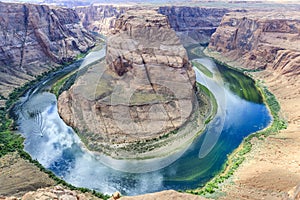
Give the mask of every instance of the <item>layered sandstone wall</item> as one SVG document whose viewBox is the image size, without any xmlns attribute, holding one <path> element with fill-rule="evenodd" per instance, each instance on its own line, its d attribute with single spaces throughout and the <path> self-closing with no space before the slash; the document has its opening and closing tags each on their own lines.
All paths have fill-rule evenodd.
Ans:
<svg viewBox="0 0 300 200">
<path fill-rule="evenodd" d="M 205 8 L 199 7 L 177 6 L 162 6 L 164 7 L 159 7 L 158 12 L 162 14 L 167 16 L 171 26 L 178 34 L 183 42 L 188 43 L 208 43 L 212 34 L 213 34 L 219 25 L 225 13 L 229 12 L 229 10 L 224 8 Z"/>
<path fill-rule="evenodd" d="M 153 7 L 148 6 L 143 9 L 153 9 L 157 10 L 161 14 L 167 16 L 171 27 L 177 32 L 183 42 L 188 44 L 193 43 L 200 43 L 198 42 L 206 43 L 209 41 L 210 37 L 215 31 L 222 19 L 225 13 L 229 12 L 229 10 L 224 8 L 203 8 L 199 7 L 177 6 L 169 6 Z M 81 19 L 84 27 L 90 30 L 106 35 L 110 35 L 110 30 L 115 28 L 116 24 L 115 23 L 117 18 L 118 18 L 125 12 L 129 10 L 136 10 L 141 9 L 140 7 L 124 6 L 100 5 L 90 5 L 92 6 L 80 7 L 76 8 L 76 11 Z"/>
<path fill-rule="evenodd" d="M 242 67 L 250 69 L 264 69 L 269 68 L 283 75 L 290 76 L 296 76 L 300 74 L 300 23 L 299 12 L 291 12 L 287 13 L 275 12 L 253 12 L 249 11 L 248 13 L 235 13 L 226 14 L 217 30 L 213 35 L 210 42 L 209 49 L 220 53 L 226 58 L 231 61 L 234 61 Z"/>
<path fill-rule="evenodd" d="M 4 3 L 0 3 L 0 81 L 0 92 L 2 96 L 7 97 L 12 90 L 39 75 L 58 65 L 74 60 L 78 54 L 85 52 L 94 45 L 94 37 L 85 29 L 80 25 L 78 16 L 74 10 L 65 8 L 51 7 L 43 5 Z"/>
<path fill-rule="evenodd" d="M 129 6 L 123 6 L 125 7 L 120 6 L 106 5 L 90 5 L 92 6 L 78 7 L 76 8 L 76 12 L 77 12 L 82 22 L 82 25 L 89 30 L 100 33 L 104 35 L 109 35 L 110 31 L 115 27 L 115 23 L 117 18 L 130 8 Z"/>
</svg>

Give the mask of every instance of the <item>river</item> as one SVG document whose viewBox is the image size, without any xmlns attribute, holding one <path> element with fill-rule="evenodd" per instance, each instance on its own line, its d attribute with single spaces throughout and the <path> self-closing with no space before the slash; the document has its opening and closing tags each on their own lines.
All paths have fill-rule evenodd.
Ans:
<svg viewBox="0 0 300 200">
<path fill-rule="evenodd" d="M 75 69 L 83 68 L 105 56 L 105 51 L 103 50 L 89 53 L 84 60 L 79 62 L 68 70 L 64 69 L 51 75 L 46 79 L 35 85 L 31 89 L 25 96 L 21 98 L 16 108 L 20 133 L 25 137 L 25 149 L 33 158 L 38 160 L 42 165 L 69 183 L 79 187 L 85 187 L 109 194 L 118 191 L 125 195 L 134 195 L 170 189 L 181 190 L 196 188 L 210 179 L 221 169 L 229 154 L 241 143 L 244 137 L 265 127 L 270 123 L 271 118 L 265 105 L 261 102 L 245 98 L 236 91 L 243 91 L 244 95 L 249 93 L 240 84 L 230 80 L 230 71 L 226 72 L 218 66 L 210 58 L 204 57 L 196 60 L 212 72 L 213 77 L 209 77 L 194 67 L 197 81 L 208 88 L 215 95 L 218 105 L 216 117 L 208 124 L 207 128 L 178 158 L 174 159 L 165 166 L 161 166 L 160 162 L 156 163 L 152 161 L 149 165 L 156 165 L 155 170 L 144 173 L 131 173 L 119 170 L 116 165 L 140 166 L 139 161 L 111 162 L 114 167 L 106 165 L 98 156 L 86 149 L 72 128 L 67 126 L 59 116 L 57 110 L 57 101 L 55 95 L 47 92 L 52 84 L 64 75 Z M 247 77 L 240 74 L 234 75 L 241 80 L 249 81 Z M 250 93 L 255 96 L 261 96 L 257 90 L 252 88 Z"/>
</svg>

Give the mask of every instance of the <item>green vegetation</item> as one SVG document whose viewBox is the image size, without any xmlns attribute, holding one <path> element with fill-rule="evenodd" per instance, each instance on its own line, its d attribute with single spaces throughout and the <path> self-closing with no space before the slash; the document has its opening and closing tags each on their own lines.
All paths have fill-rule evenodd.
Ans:
<svg viewBox="0 0 300 200">
<path fill-rule="evenodd" d="M 81 53 L 76 56 L 76 60 L 82 59 L 83 58 L 87 55 L 89 51 L 85 53 Z"/>
<path fill-rule="evenodd" d="M 23 142 L 24 140 L 21 136 L 16 134 L 12 132 L 12 120 L 6 118 L 6 111 L 3 107 L 0 111 L 0 118 L 1 122 L 0 127 L 0 157 L 1 157 L 7 154 L 23 148 Z"/>
<path fill-rule="evenodd" d="M 83 192 L 83 193 L 88 192 L 92 193 L 95 196 L 104 199 L 110 198 L 110 196 L 85 188 L 77 187 L 74 186 L 57 177 L 54 173 L 47 169 L 42 166 L 37 160 L 33 160 L 29 154 L 23 150 L 24 148 L 23 141 L 24 143 L 24 138 L 20 135 L 15 133 L 15 125 L 13 120 L 9 118 L 8 114 L 11 110 L 20 97 L 30 88 L 34 85 L 41 81 L 46 77 L 50 75 L 51 73 L 64 67 L 65 65 L 58 68 L 55 68 L 36 77 L 36 79 L 32 81 L 28 82 L 21 87 L 17 88 L 10 94 L 6 104 L 5 108 L 0 108 L 0 158 L 8 153 L 17 152 L 20 157 L 28 161 L 38 167 L 41 171 L 45 173 L 58 184 L 60 184 L 69 188 L 72 190 L 77 190 Z M 62 89 L 66 89 L 70 84 L 67 80 L 61 88 L 60 86 L 58 92 Z M 70 76 L 68 80 L 72 81 L 72 76 Z"/>
<path fill-rule="evenodd" d="M 225 64 L 218 61 L 214 60 L 215 61 L 224 81 L 224 82 L 228 83 L 228 88 L 237 95 L 241 98 L 246 100 L 249 101 L 257 103 L 263 103 L 263 98 L 261 94 L 257 92 L 257 89 L 255 85 L 255 81 L 244 73 L 244 72 L 240 70 L 236 70 L 231 67 L 230 68 Z"/>
<path fill-rule="evenodd" d="M 168 99 L 172 99 L 172 97 L 169 97 L 169 98 L 162 94 L 157 93 L 153 93 L 149 92 L 148 93 L 142 92 L 134 92 L 130 99 L 130 104 L 136 104 L 147 103 L 157 101 L 159 102 L 164 101 Z"/>
<path fill-rule="evenodd" d="M 287 128 L 287 123 L 279 117 L 280 106 L 275 97 L 266 87 L 262 85 L 258 82 L 255 82 L 255 86 L 260 90 L 263 96 L 262 97 L 264 101 L 268 107 L 272 115 L 273 119 L 272 123 L 265 129 L 252 134 L 245 138 L 241 144 L 228 158 L 227 162 L 223 166 L 221 172 L 208 182 L 202 187 L 194 190 L 188 190 L 185 192 L 200 195 L 205 195 L 214 193 L 218 189 L 220 184 L 233 175 L 236 170 L 245 159 L 245 155 L 251 150 L 252 146 L 251 140 L 254 138 L 263 139 L 271 134 L 275 134 L 280 130 Z"/>
<path fill-rule="evenodd" d="M 160 137 L 154 138 L 146 139 L 142 141 L 138 141 L 128 145 L 120 148 L 121 149 L 128 151 L 132 151 L 138 153 L 144 153 L 155 149 L 160 147 L 164 145 L 164 143 L 160 143 L 159 140 L 168 138 L 172 135 L 174 135 L 178 133 L 179 129 L 175 129 L 165 134 L 158 136 Z"/>
<path fill-rule="evenodd" d="M 74 83 L 76 79 L 77 75 L 77 73 L 73 73 L 69 74 L 65 76 L 60 79 L 54 84 L 53 85 L 50 91 L 51 93 L 55 94 L 58 99 L 58 96 L 64 91 L 68 90 Z"/>
<path fill-rule="evenodd" d="M 212 93 L 208 88 L 201 84 L 197 82 L 197 90 L 200 91 L 204 92 L 209 98 L 211 103 L 212 103 L 212 110 L 210 115 L 205 121 L 205 125 L 209 123 L 213 118 L 216 115 L 218 106 L 217 102 L 214 95 Z"/>
<path fill-rule="evenodd" d="M 178 134 L 180 128 L 176 129 L 164 134 L 156 136 L 158 137 L 145 139 L 128 143 L 126 145 L 122 145 L 114 144 L 119 146 L 115 148 L 105 144 L 99 144 L 95 145 L 88 142 L 89 141 L 93 141 L 95 135 L 86 131 L 81 131 L 85 133 L 82 135 L 78 129 L 75 129 L 77 133 L 83 142 L 88 148 L 88 150 L 101 152 L 107 155 L 112 155 L 111 152 L 115 152 L 116 148 L 120 150 L 120 151 L 124 151 L 136 153 L 143 153 L 148 152 L 166 145 L 166 142 L 170 141 L 177 138 L 172 138 L 172 136 Z M 201 118 L 206 120 L 204 125 L 206 125 L 212 120 L 215 115 L 217 111 L 217 102 L 213 94 L 204 86 L 198 83 L 197 84 L 197 91 L 196 95 L 198 96 L 199 105 L 200 105 L 198 112 L 195 112 L 195 116 L 189 123 L 196 123 L 195 120 L 201 114 Z M 149 102 L 149 97 L 157 99 L 156 95 L 162 98 L 166 98 L 157 94 L 150 93 L 149 96 L 145 96 Z M 135 97 L 132 97 L 130 102 L 135 101 L 140 95 L 142 99 L 143 98 L 142 94 L 139 92 L 133 94 L 139 96 Z M 204 128 L 200 129 L 202 130 L 198 130 L 197 134 L 195 134 L 195 138 L 203 132 Z M 146 159 L 155 158 L 153 157 L 147 157 L 135 158 L 137 159 Z M 205 98 L 205 102 L 200 101 L 203 98 Z M 208 110 L 204 115 L 203 110 Z M 209 102 L 211 105 L 208 106 L 207 102 Z M 170 140 L 166 139 L 170 138 Z"/>
<path fill-rule="evenodd" d="M 2 95 L 0 93 L 0 100 L 6 100 L 6 98 Z"/>
<path fill-rule="evenodd" d="M 200 63 L 196 61 L 192 61 L 192 65 L 194 66 L 202 72 L 202 73 L 211 78 L 213 78 L 213 73 L 203 65 Z"/>
<path fill-rule="evenodd" d="M 197 44 L 193 44 L 186 47 L 184 48 L 186 48 L 189 60 L 191 60 L 205 56 L 205 54 L 203 52 L 203 48 L 207 47 L 209 43 L 199 43 Z"/>
<path fill-rule="evenodd" d="M 44 172 L 44 173 L 48 174 L 49 178 L 53 179 L 56 183 L 57 184 L 65 186 L 72 190 L 75 190 L 80 191 L 84 193 L 88 192 L 93 194 L 95 196 L 101 198 L 105 200 L 110 198 L 110 196 L 109 195 L 105 195 L 99 192 L 97 192 L 93 190 L 87 189 L 89 188 L 76 187 L 72 185 L 57 177 L 54 173 L 47 169 L 42 166 L 37 160 L 33 160 L 29 154 L 23 150 L 19 148 L 18 153 L 22 159 L 27 160 L 32 163 L 40 169 L 40 171 Z"/>
</svg>

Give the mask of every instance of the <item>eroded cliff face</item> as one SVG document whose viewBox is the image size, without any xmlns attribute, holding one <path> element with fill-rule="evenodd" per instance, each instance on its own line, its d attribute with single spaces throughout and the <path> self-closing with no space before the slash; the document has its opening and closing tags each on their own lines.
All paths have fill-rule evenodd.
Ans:
<svg viewBox="0 0 300 200">
<path fill-rule="evenodd" d="M 224 8 L 205 8 L 197 7 L 175 6 L 165 6 L 163 7 L 159 7 L 158 12 L 162 14 L 167 16 L 171 26 L 178 34 L 183 42 L 187 44 L 196 43 L 208 43 L 212 34 L 213 34 L 219 25 L 225 13 L 229 12 L 229 10 Z"/>
<path fill-rule="evenodd" d="M 296 76 L 300 74 L 300 23 L 299 12 L 289 12 L 285 13 L 275 12 L 249 12 L 247 13 L 234 13 L 226 14 L 217 30 L 212 36 L 209 47 L 210 50 L 219 52 L 230 61 L 234 61 L 242 67 L 249 69 L 272 69 L 273 71 L 282 75 L 291 76 Z"/>
<path fill-rule="evenodd" d="M 76 12 L 77 12 L 82 22 L 82 25 L 89 30 L 100 33 L 106 35 L 108 35 L 110 32 L 115 26 L 116 19 L 131 7 L 127 6 L 123 6 L 103 5 L 90 5 L 92 6 L 78 7 L 76 8 Z"/>
<path fill-rule="evenodd" d="M 78 54 L 85 52 L 94 45 L 94 37 L 80 25 L 78 16 L 74 10 L 57 7 L 53 8 L 43 5 L 4 3 L 0 3 L 0 24 L 1 28 L 0 33 L 0 92 L 2 96 L 7 97 L 10 92 L 15 88 L 20 86 L 26 82 L 56 66 L 74 60 Z"/>
<path fill-rule="evenodd" d="M 194 108 L 195 98 L 194 92 L 195 82 L 195 74 L 188 60 L 186 52 L 175 32 L 170 26 L 166 17 L 152 10 L 135 10 L 129 11 L 118 19 L 114 33 L 107 39 L 107 48 L 106 65 L 99 63 L 88 69 L 86 74 L 79 77 L 71 89 L 60 96 L 58 104 L 60 113 L 65 122 L 79 129 L 86 142 L 87 146 L 93 150 L 100 151 L 110 148 L 115 149 L 115 156 L 122 154 L 122 150 L 127 149 L 124 145 L 156 139 L 180 128 L 189 120 Z M 135 157 L 138 150 L 130 149 Z M 142 151 L 146 152 L 152 150 L 141 147 Z"/>
<path fill-rule="evenodd" d="M 164 6 L 160 7 L 146 7 L 143 9 L 153 9 L 157 10 L 161 14 L 167 16 L 171 27 L 177 32 L 181 40 L 188 45 L 194 43 L 208 43 L 211 36 L 215 31 L 225 13 L 229 12 L 229 9 L 191 7 L 185 6 Z M 123 6 L 101 5 L 91 5 L 93 6 L 81 7 L 76 8 L 76 11 L 81 19 L 84 27 L 90 30 L 106 35 L 110 35 L 110 30 L 115 28 L 116 24 L 115 25 L 116 20 L 120 15 L 129 10 L 136 10 L 140 9 L 139 7 Z"/>
</svg>

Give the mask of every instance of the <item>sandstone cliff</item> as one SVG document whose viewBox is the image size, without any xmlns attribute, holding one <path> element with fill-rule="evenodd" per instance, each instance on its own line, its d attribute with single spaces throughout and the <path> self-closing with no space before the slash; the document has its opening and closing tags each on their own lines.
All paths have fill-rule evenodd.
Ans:
<svg viewBox="0 0 300 200">
<path fill-rule="evenodd" d="M 106 66 L 100 63 L 90 67 L 84 75 L 80 76 L 68 92 L 64 92 L 59 98 L 58 104 L 60 113 L 65 122 L 79 129 L 88 147 L 99 152 L 108 148 L 115 149 L 115 156 L 129 149 L 133 153 L 146 153 L 156 147 L 146 148 L 145 142 L 171 136 L 170 132 L 175 133 L 190 119 L 193 112 L 195 100 L 194 90 L 195 84 L 195 75 L 188 60 L 186 52 L 179 39 L 171 28 L 166 17 L 153 11 L 141 10 L 129 11 L 118 19 L 113 35 L 108 38 L 107 45 Z M 133 143 L 141 143 L 135 147 Z"/>
<path fill-rule="evenodd" d="M 221 21 L 221 20 L 225 13 L 229 12 L 229 9 L 217 8 L 203 8 L 199 7 L 177 6 L 172 6 L 152 7 L 148 6 L 148 7 L 144 9 L 155 9 L 161 14 L 167 16 L 171 27 L 178 33 L 183 42 L 188 43 L 207 43 Z M 88 29 L 105 35 L 109 34 L 111 29 L 115 28 L 115 22 L 117 18 L 127 10 L 136 10 L 141 9 L 137 7 L 125 6 L 99 5 L 90 5 L 92 6 L 80 7 L 76 8 L 76 12 L 77 12 L 82 21 L 83 26 Z"/>
<path fill-rule="evenodd" d="M 287 13 L 275 12 L 249 12 L 247 13 L 231 13 L 225 15 L 218 29 L 212 36 L 209 47 L 210 50 L 219 52 L 230 61 L 234 61 L 244 68 L 253 69 L 263 69 L 270 68 L 280 74 L 288 76 L 299 75 L 300 71 L 300 23 L 299 12 L 291 12 Z"/>
<path fill-rule="evenodd" d="M 182 41 L 186 43 L 208 43 L 212 34 L 213 34 L 219 25 L 225 13 L 229 12 L 229 10 L 224 8 L 206 8 L 198 7 L 176 6 L 166 6 L 162 7 L 159 7 L 158 12 L 162 14 L 167 16 L 171 26 L 179 35 Z"/>
<path fill-rule="evenodd" d="M 94 45 L 94 40 L 93 36 L 81 27 L 78 16 L 74 10 L 62 8 L 54 8 L 43 5 L 0 3 L 0 70 L 0 92 L 2 96 L 6 97 L 14 88 L 18 87 L 26 82 L 58 65 L 74 60 L 78 54 L 85 52 Z"/>
<path fill-rule="evenodd" d="M 124 6 L 102 5 L 90 5 L 92 6 L 78 7 L 76 8 L 76 12 L 77 12 L 82 22 L 82 25 L 89 30 L 100 33 L 105 35 L 109 34 L 111 29 L 115 27 L 115 22 L 117 18 L 130 8 L 129 6 Z"/>
</svg>

